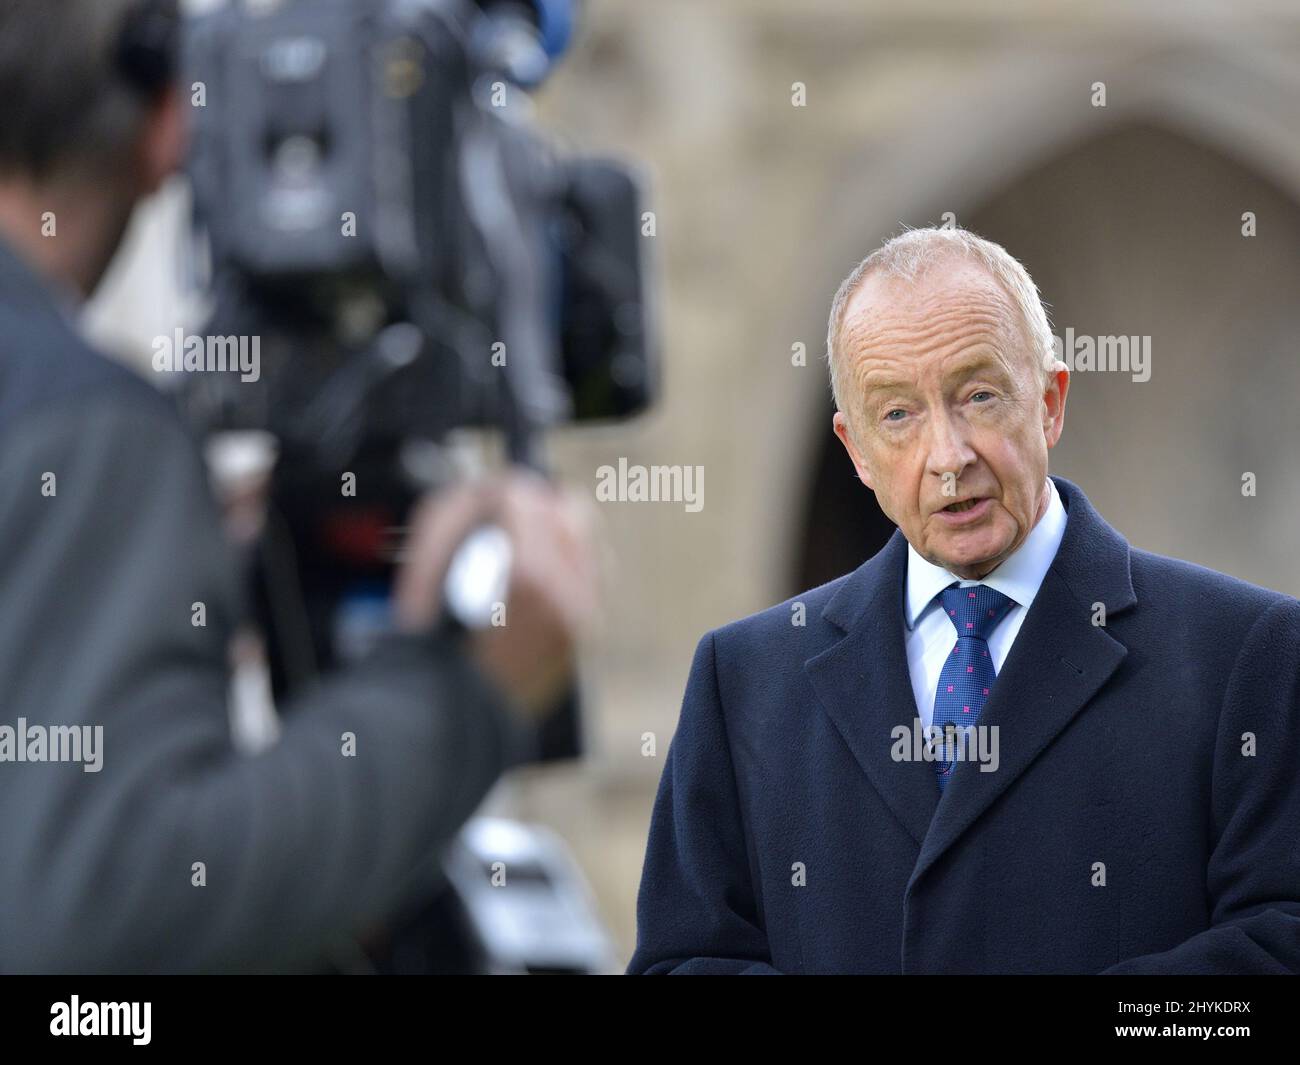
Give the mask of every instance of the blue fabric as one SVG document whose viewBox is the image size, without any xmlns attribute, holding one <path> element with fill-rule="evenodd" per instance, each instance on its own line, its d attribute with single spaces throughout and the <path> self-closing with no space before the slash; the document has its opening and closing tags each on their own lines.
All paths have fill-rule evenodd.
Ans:
<svg viewBox="0 0 1300 1065">
<path fill-rule="evenodd" d="M 956 766 L 957 757 L 951 737 L 953 729 L 964 729 L 975 725 L 996 678 L 996 672 L 987 641 L 989 637 L 1015 603 L 1004 594 L 983 584 L 963 587 L 955 583 L 939 593 L 943 609 L 956 630 L 957 638 L 941 672 L 935 700 L 932 728 L 941 731 L 942 736 L 937 749 L 950 756 L 934 761 L 940 792 L 944 791 L 950 775 Z"/>
</svg>

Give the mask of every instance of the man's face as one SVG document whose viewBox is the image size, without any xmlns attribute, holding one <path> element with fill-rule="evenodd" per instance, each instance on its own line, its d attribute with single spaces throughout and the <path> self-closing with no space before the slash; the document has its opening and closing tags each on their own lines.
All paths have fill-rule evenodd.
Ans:
<svg viewBox="0 0 1300 1065">
<path fill-rule="evenodd" d="M 852 458 L 859 476 L 920 555 L 964 579 L 981 579 L 1018 548 L 1047 507 L 1047 451 L 1060 439 L 1069 371 L 1058 361 L 1045 387 L 1037 359 L 1029 349 L 1015 304 L 992 277 L 973 263 L 956 260 L 935 265 L 912 284 L 869 275 L 847 306 L 837 352 L 847 412 L 835 414 L 834 428 Z M 966 514 L 943 511 L 957 500 L 979 500 Z"/>
</svg>

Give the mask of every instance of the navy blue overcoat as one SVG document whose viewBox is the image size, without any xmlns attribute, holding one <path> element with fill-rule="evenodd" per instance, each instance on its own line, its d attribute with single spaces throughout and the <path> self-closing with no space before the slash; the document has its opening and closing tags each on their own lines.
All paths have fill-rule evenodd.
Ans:
<svg viewBox="0 0 1300 1065">
<path fill-rule="evenodd" d="M 975 761 L 959 762 L 941 798 L 931 761 L 899 760 L 895 729 L 917 719 L 902 635 L 907 545 L 901 531 L 859 569 L 797 598 L 708 633 L 700 640 L 655 802 L 638 901 L 638 941 L 630 973 L 1300 973 L 1300 600 L 1195 565 L 1132 548 L 1069 480 L 1053 477 L 1068 514 L 1063 540 L 983 709 L 978 724 L 999 727 L 999 767 L 983 773 Z"/>
</svg>

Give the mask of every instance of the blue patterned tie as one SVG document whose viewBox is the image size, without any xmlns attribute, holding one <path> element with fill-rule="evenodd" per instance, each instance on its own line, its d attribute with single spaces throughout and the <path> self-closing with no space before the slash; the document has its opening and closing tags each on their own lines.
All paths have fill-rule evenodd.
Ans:
<svg viewBox="0 0 1300 1065">
<path fill-rule="evenodd" d="M 931 725 L 947 732 L 948 726 L 960 728 L 974 725 L 987 699 L 996 675 L 987 640 L 1004 616 L 1016 603 L 1007 596 L 983 584 L 964 587 L 954 584 L 940 592 L 944 612 L 957 631 L 957 640 L 941 671 Z M 944 790 L 956 765 L 955 751 L 953 761 L 935 760 L 940 792 Z"/>
</svg>

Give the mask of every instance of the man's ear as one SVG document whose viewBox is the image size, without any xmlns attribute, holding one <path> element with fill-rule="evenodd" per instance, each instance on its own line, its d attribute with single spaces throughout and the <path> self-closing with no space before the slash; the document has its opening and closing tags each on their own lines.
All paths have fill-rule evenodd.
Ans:
<svg viewBox="0 0 1300 1065">
<path fill-rule="evenodd" d="M 1070 374 L 1068 366 L 1064 362 L 1057 361 L 1052 368 L 1051 378 L 1044 394 L 1043 417 L 1043 426 L 1046 442 L 1049 449 L 1055 446 L 1062 434 L 1066 399 L 1070 383 Z"/>
<path fill-rule="evenodd" d="M 137 150 L 142 197 L 153 194 L 167 178 L 181 167 L 187 147 L 188 135 L 188 111 L 180 85 L 174 85 L 162 92 L 150 106 L 139 138 Z"/>
<path fill-rule="evenodd" d="M 871 482 L 873 478 L 865 464 L 864 459 L 854 440 L 851 427 L 845 414 L 838 410 L 833 417 L 833 430 L 847 451 L 853 463 L 859 479 L 864 486 L 874 491 Z"/>
</svg>

